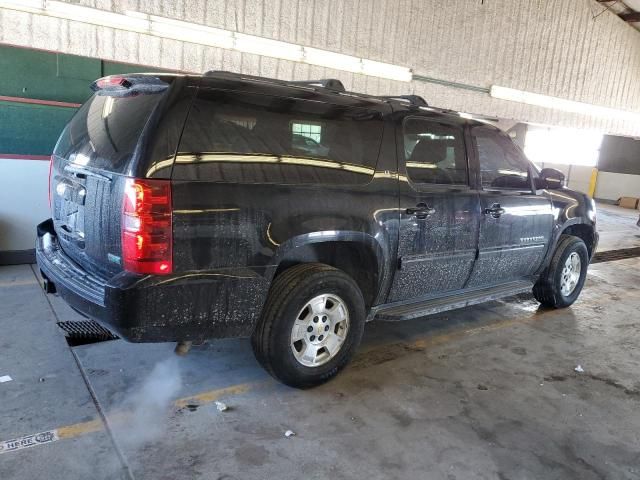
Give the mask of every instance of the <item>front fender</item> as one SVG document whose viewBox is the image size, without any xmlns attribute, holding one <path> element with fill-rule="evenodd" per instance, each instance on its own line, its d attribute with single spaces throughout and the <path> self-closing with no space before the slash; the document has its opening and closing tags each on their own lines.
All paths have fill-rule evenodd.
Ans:
<svg viewBox="0 0 640 480">
<path fill-rule="evenodd" d="M 595 203 L 589 196 L 581 192 L 564 188 L 559 190 L 550 190 L 546 192 L 551 201 L 554 215 L 554 229 L 552 234 L 549 252 L 542 268 L 543 271 L 549 264 L 558 243 L 561 235 L 567 231 L 578 225 L 583 226 L 591 230 L 593 235 L 592 252 L 592 256 L 595 251 L 595 246 L 597 245 L 596 216 Z"/>
</svg>

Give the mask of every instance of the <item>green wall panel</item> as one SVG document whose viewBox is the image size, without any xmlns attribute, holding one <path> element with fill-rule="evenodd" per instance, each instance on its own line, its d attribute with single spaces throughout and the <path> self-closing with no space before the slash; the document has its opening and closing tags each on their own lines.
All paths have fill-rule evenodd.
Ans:
<svg viewBox="0 0 640 480">
<path fill-rule="evenodd" d="M 35 105 L 0 102 L 0 154 L 7 153 L 30 155 L 50 155 L 61 131 L 77 109 Z"/>
<path fill-rule="evenodd" d="M 159 72 L 163 70 L 152 67 L 105 61 L 86 57 L 0 45 L 0 69 L 2 73 L 0 85 L 0 96 L 5 96 L 75 103 L 84 103 L 92 93 L 89 87 L 94 80 L 103 76 L 121 73 L 150 72 Z M 7 102 L 0 102 L 0 154 L 46 155 L 50 154 L 61 131 L 75 112 L 74 108 Z"/>
<path fill-rule="evenodd" d="M 163 70 L 157 68 L 146 66 L 112 62 L 103 61 L 102 68 L 102 76 L 112 75 L 116 74 L 137 73 L 162 72 Z"/>
<path fill-rule="evenodd" d="M 69 55 L 56 54 L 57 60 L 57 77 L 65 79 L 81 80 L 84 85 L 93 81 L 101 76 L 101 62 L 98 60 L 82 57 Z"/>
<path fill-rule="evenodd" d="M 0 46 L 0 69 L 3 73 L 0 85 L 0 95 L 36 99 L 61 101 L 75 103 L 83 103 L 92 92 L 88 89 L 90 73 L 100 77 L 101 65 L 101 60 L 5 46 Z M 79 71 L 87 71 L 86 78 L 79 78 Z"/>
</svg>

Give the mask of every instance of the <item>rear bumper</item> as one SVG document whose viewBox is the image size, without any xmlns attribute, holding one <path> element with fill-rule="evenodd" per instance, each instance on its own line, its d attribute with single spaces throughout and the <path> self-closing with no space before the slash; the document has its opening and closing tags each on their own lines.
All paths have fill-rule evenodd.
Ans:
<svg viewBox="0 0 640 480">
<path fill-rule="evenodd" d="M 101 321 L 107 319 L 107 310 L 105 306 L 105 290 L 106 282 L 89 275 L 67 257 L 61 249 L 54 232 L 52 222 L 49 220 L 38 225 L 37 229 L 36 254 L 36 260 L 46 284 L 45 291 L 56 292 L 73 308 L 89 318 Z"/>
<path fill-rule="evenodd" d="M 70 259 L 60 247 L 50 219 L 37 226 L 36 260 L 45 281 L 47 292 L 56 292 L 73 308 L 83 315 L 96 321 L 121 337 L 133 342 L 202 341 L 208 338 L 242 337 L 250 335 L 261 312 L 268 289 L 268 282 L 261 273 L 247 269 L 228 269 L 218 272 L 193 272 L 181 275 L 165 276 L 141 276 L 123 272 L 108 280 L 102 279 L 87 272 Z"/>
</svg>

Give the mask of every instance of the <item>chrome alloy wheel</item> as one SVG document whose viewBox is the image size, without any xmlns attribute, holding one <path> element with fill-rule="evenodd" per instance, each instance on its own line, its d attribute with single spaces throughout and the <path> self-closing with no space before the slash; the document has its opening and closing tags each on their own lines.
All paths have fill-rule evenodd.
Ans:
<svg viewBox="0 0 640 480">
<path fill-rule="evenodd" d="M 566 297 L 572 294 L 576 287 L 579 281 L 581 272 L 581 260 L 579 254 L 575 252 L 572 252 L 565 262 L 562 272 L 561 277 L 560 290 L 563 296 Z"/>
<path fill-rule="evenodd" d="M 336 356 L 345 341 L 349 328 L 349 313 L 345 302 L 335 294 L 322 294 L 311 299 L 300 311 L 292 327 L 290 343 L 293 354 L 299 363 L 307 367 L 317 367 L 323 365 Z"/>
</svg>

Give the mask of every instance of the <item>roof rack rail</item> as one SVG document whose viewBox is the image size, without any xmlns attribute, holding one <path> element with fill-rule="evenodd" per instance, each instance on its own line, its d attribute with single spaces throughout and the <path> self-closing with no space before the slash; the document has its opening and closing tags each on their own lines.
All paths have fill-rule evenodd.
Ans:
<svg viewBox="0 0 640 480">
<path fill-rule="evenodd" d="M 382 96 L 376 97 L 385 100 L 395 100 L 403 102 L 407 102 L 411 105 L 416 106 L 428 106 L 428 104 L 424 98 L 418 95 L 402 95 Z"/>
<path fill-rule="evenodd" d="M 226 71 L 211 70 L 204 73 L 204 77 L 211 77 L 240 79 L 244 78 L 258 81 L 274 83 L 282 85 L 305 86 L 309 87 L 322 88 L 339 92 L 345 92 L 345 88 L 341 81 L 336 79 L 326 79 L 303 81 L 289 81 L 269 78 Z"/>
<path fill-rule="evenodd" d="M 295 81 L 287 82 L 288 84 L 305 86 L 309 86 L 320 87 L 336 91 L 342 92 L 346 91 L 344 86 L 340 80 L 336 79 L 322 79 L 318 80 L 300 81 Z"/>
</svg>

